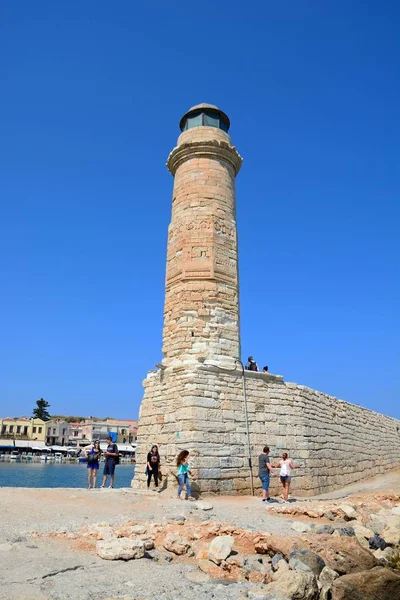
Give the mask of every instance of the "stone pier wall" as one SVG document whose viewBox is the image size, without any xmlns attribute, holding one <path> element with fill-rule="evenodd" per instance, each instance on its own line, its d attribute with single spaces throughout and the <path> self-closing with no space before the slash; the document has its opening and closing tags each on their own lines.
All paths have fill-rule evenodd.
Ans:
<svg viewBox="0 0 400 600">
<path fill-rule="evenodd" d="M 271 460 L 278 460 L 284 450 L 302 467 L 294 472 L 292 488 L 295 495 L 309 495 L 326 492 L 400 466 L 400 421 L 343 401 L 300 385 L 284 382 L 281 377 L 268 374 L 245 372 L 245 380 L 254 482 L 256 489 L 260 483 L 257 477 L 257 458 L 264 445 L 269 445 Z M 191 451 L 191 468 L 201 493 L 250 494 L 250 477 L 241 370 L 222 372 L 212 365 L 193 368 L 166 369 L 150 373 L 145 382 L 145 395 L 140 410 L 136 477 L 133 484 L 136 488 L 144 485 L 146 456 L 150 446 L 155 443 L 159 444 L 164 473 L 169 472 L 168 485 L 174 484 L 174 458 L 183 447 Z M 272 493 L 280 489 L 278 470 L 272 480 Z"/>
</svg>

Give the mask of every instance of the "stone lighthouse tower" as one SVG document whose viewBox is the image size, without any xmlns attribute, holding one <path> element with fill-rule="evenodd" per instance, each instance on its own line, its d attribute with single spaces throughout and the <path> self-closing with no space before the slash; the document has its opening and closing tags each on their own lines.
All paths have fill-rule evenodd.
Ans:
<svg viewBox="0 0 400 600">
<path fill-rule="evenodd" d="M 228 134 L 230 122 L 227 116 L 215 106 L 208 104 L 200 104 L 190 109 L 182 118 L 180 124 L 181 132 L 177 145 L 169 155 L 167 165 L 174 178 L 171 221 L 168 233 L 168 242 L 163 342 L 164 366 L 188 365 L 195 362 L 200 355 L 223 362 L 240 357 L 237 235 L 235 209 L 235 177 L 240 168 L 242 160 L 232 143 Z"/>
<path fill-rule="evenodd" d="M 203 369 L 198 359 L 204 356 L 208 365 L 216 365 L 236 374 L 236 361 L 240 356 L 238 256 L 235 198 L 235 178 L 241 166 L 242 160 L 228 134 L 230 123 L 226 114 L 213 104 L 199 104 L 188 111 L 180 121 L 181 132 L 176 145 L 168 157 L 167 166 L 174 178 L 171 221 L 168 232 L 162 363 L 157 371 L 150 371 L 144 383 L 145 393 L 140 409 L 136 474 L 133 486 L 143 486 L 147 452 L 153 444 L 158 444 L 163 461 L 172 463 L 177 453 L 188 446 L 197 461 L 198 473 L 205 476 L 206 466 L 211 464 L 209 454 L 215 452 L 207 442 L 224 441 L 220 434 L 230 429 L 223 422 L 222 406 L 217 398 L 213 399 L 210 395 L 226 389 L 226 383 L 209 380 L 209 372 Z M 214 490 L 213 484 L 205 482 L 202 489 Z M 243 440 L 239 440 L 239 453 L 243 454 Z M 220 486 L 219 474 L 214 472 L 213 479 L 217 478 Z M 219 377 L 216 366 L 214 376 Z"/>
<path fill-rule="evenodd" d="M 242 161 L 228 134 L 230 123 L 225 113 L 213 105 L 201 104 L 190 109 L 180 120 L 181 132 L 177 144 L 168 157 L 167 166 L 174 178 L 171 221 L 168 233 L 162 364 L 156 362 L 157 370 L 150 370 L 143 383 L 145 391 L 139 414 L 135 476 L 132 483 L 133 487 L 147 486 L 145 471 L 147 454 L 154 443 L 159 447 L 163 477 L 162 485 L 176 494 L 176 455 L 183 449 L 189 450 L 194 493 L 251 494 L 258 483 L 256 458 L 265 445 L 270 446 L 270 456 L 276 459 L 285 451 L 301 466 L 295 477 L 296 494 L 322 493 L 359 480 L 366 476 L 365 463 L 374 457 L 372 467 L 377 475 L 400 465 L 400 422 L 300 385 L 284 382 L 282 376 L 245 370 L 240 360 L 238 257 L 235 204 L 235 179 Z M 278 477 L 271 479 L 272 493 L 280 489 Z"/>
</svg>

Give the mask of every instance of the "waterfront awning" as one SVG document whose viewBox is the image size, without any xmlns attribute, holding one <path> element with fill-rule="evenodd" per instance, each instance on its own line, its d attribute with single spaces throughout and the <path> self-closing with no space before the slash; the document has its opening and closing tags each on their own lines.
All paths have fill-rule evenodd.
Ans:
<svg viewBox="0 0 400 600">
<path fill-rule="evenodd" d="M 49 452 L 51 451 L 49 447 L 47 447 L 44 443 L 36 442 L 36 444 L 30 448 L 32 448 L 32 450 L 49 451 Z"/>
<path fill-rule="evenodd" d="M 68 448 L 64 446 L 54 445 L 49 447 L 52 451 L 59 452 L 68 452 L 69 450 Z"/>
</svg>

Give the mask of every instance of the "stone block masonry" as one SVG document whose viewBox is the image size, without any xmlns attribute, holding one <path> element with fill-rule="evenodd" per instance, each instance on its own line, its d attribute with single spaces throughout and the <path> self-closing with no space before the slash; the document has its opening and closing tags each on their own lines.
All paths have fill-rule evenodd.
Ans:
<svg viewBox="0 0 400 600">
<path fill-rule="evenodd" d="M 400 421 L 297 384 L 284 382 L 281 377 L 270 374 L 245 372 L 245 380 L 254 482 L 257 488 L 260 484 L 257 475 L 258 456 L 264 445 L 269 445 L 271 458 L 277 460 L 285 450 L 301 468 L 293 473 L 293 494 L 304 496 L 327 492 L 400 466 Z M 145 455 L 153 443 L 159 444 L 164 470 L 175 472 L 174 459 L 180 450 L 186 448 L 191 452 L 191 464 L 195 479 L 202 493 L 250 494 L 250 484 L 241 369 L 228 373 L 213 366 L 200 365 L 193 369 L 168 369 L 150 373 L 145 382 L 145 395 L 141 407 L 138 436 L 138 465 L 145 465 Z M 272 494 L 280 491 L 278 470 L 271 481 Z M 136 486 L 143 485 L 145 467 L 137 469 Z"/>
<path fill-rule="evenodd" d="M 169 226 L 165 291 L 162 369 L 149 374 L 144 382 L 145 392 L 140 411 L 138 433 L 137 467 L 133 486 L 145 486 L 145 469 L 147 452 L 153 444 L 159 445 L 165 474 L 170 471 L 169 483 L 174 481 L 176 455 L 184 448 L 191 452 L 191 464 L 199 490 L 204 493 L 247 494 L 251 491 L 250 458 L 254 483 L 259 484 L 257 476 L 258 456 L 266 444 L 270 446 L 272 459 L 278 460 L 284 450 L 302 467 L 294 475 L 293 492 L 305 495 L 325 492 L 385 471 L 400 465 L 400 422 L 296 384 L 286 383 L 278 375 L 244 372 L 248 417 L 246 422 L 241 369 L 236 369 L 240 355 L 238 256 L 236 221 L 235 177 L 240 169 L 242 160 L 228 134 L 230 124 L 227 115 L 213 105 L 201 104 L 189 110 L 180 121 L 181 133 L 177 144 L 168 157 L 167 166 L 174 178 L 171 222 Z M 273 477 L 272 492 L 280 490 L 279 477 Z"/>
</svg>

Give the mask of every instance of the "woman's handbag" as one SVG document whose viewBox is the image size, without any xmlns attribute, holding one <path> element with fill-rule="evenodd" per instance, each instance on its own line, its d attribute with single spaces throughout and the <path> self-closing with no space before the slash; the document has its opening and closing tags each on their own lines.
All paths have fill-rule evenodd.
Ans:
<svg viewBox="0 0 400 600">
<path fill-rule="evenodd" d="M 89 464 L 97 463 L 99 459 L 99 455 L 96 453 L 88 453 L 87 458 L 88 465 Z"/>
</svg>

